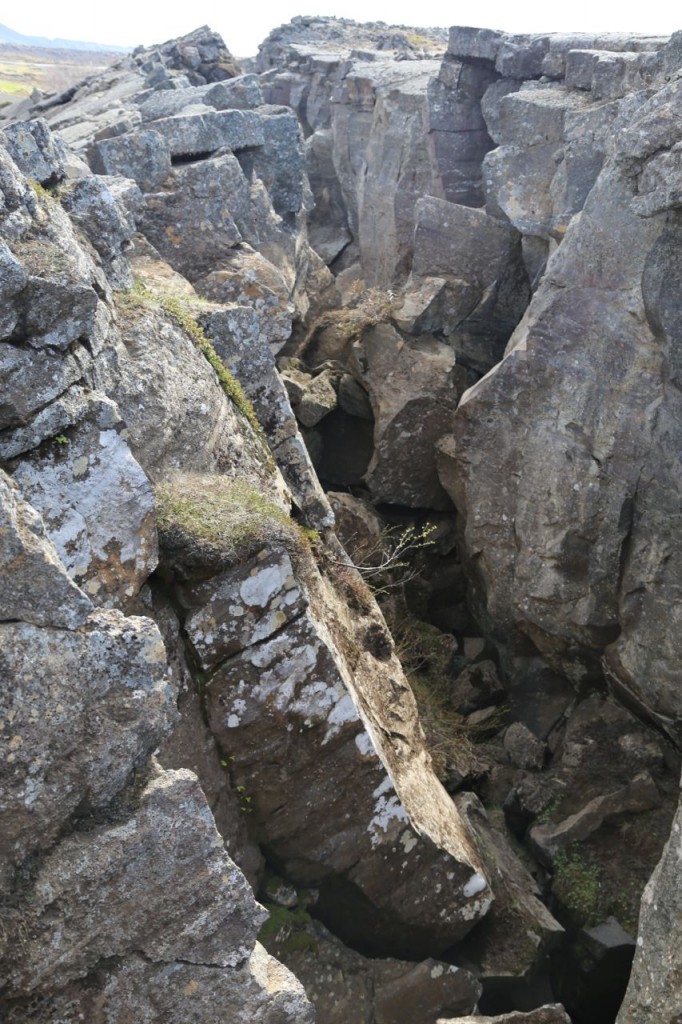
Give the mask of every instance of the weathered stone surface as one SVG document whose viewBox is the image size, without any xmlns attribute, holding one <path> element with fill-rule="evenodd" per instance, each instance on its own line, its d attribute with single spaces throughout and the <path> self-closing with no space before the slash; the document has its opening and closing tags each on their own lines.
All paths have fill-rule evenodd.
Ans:
<svg viewBox="0 0 682 1024">
<path fill-rule="evenodd" d="M 513 764 L 520 768 L 531 769 L 542 769 L 546 753 L 546 745 L 539 740 L 523 723 L 518 722 L 509 726 L 504 735 L 504 748 Z"/>
<path fill-rule="evenodd" d="M 331 509 L 318 481 L 297 425 L 284 382 L 277 373 L 270 340 L 272 336 L 266 318 L 251 306 L 234 305 L 200 315 L 201 323 L 224 363 L 242 385 L 263 429 L 278 465 L 295 501 L 312 528 L 323 529 L 333 524 Z"/>
<path fill-rule="evenodd" d="M 185 621 L 185 628 L 204 669 L 212 669 L 219 663 L 243 649 L 266 639 L 300 614 L 308 603 L 294 575 L 290 557 L 284 549 L 263 550 L 258 557 L 206 583 L 183 589 L 182 600 L 191 610 Z"/>
<path fill-rule="evenodd" d="M 44 119 L 39 119 L 11 124 L 3 128 L 6 148 L 17 166 L 27 178 L 33 179 L 44 185 L 55 185 L 65 177 L 65 148 L 61 140 L 52 135 Z"/>
<path fill-rule="evenodd" d="M 123 605 L 135 595 L 158 561 L 153 498 L 149 481 L 132 454 L 122 434 L 124 428 L 115 406 L 109 401 L 92 401 L 87 417 L 71 430 L 62 443 L 54 442 L 47 451 L 32 452 L 14 466 L 15 478 L 27 498 L 43 516 L 49 535 L 70 575 L 98 605 Z"/>
<path fill-rule="evenodd" d="M 222 749 L 231 756 L 234 777 L 249 795 L 260 834 L 292 882 L 320 888 L 320 916 L 342 934 L 373 949 L 444 949 L 488 908 L 486 879 L 471 864 L 477 859 L 451 810 L 440 803 L 442 792 L 431 775 L 427 796 L 426 779 L 416 761 L 401 762 L 374 721 L 380 679 L 390 671 L 396 695 L 408 693 L 397 680 L 390 650 L 375 643 L 381 623 L 361 615 L 359 623 L 340 603 L 326 604 L 325 623 L 335 607 L 335 630 L 346 656 L 339 651 L 322 620 L 319 593 L 313 605 L 285 628 L 223 663 L 207 684 L 209 723 Z M 425 869 L 431 873 L 433 901 L 425 898 L 419 879 Z M 377 756 L 377 745 L 392 768 L 390 777 Z M 280 730 L 276 724 L 285 713 L 293 729 Z M 346 658 L 355 665 L 353 674 L 363 688 L 356 692 Z M 413 730 L 407 704 L 402 730 Z M 404 934 L 405 923 L 410 925 L 409 945 Z M 376 695 L 370 688 L 370 679 L 376 680 Z M 365 910 L 354 909 L 358 897 Z M 345 822 L 340 835 L 338 821 Z"/>
<path fill-rule="evenodd" d="M 477 551 L 475 576 L 485 589 L 488 621 L 507 636 L 514 635 L 513 618 L 552 664 L 577 680 L 596 675 L 599 656 L 609 642 L 608 667 L 612 681 L 662 716 L 676 715 L 672 686 L 662 681 L 676 678 L 673 636 L 660 634 L 656 609 L 672 561 L 651 545 L 651 523 L 661 521 L 650 502 L 660 509 L 677 499 L 678 481 L 665 456 L 676 428 L 676 392 L 661 384 L 673 370 L 661 350 L 677 333 L 673 299 L 677 244 L 659 216 L 643 219 L 634 211 L 632 185 L 625 170 L 627 160 L 643 160 L 652 147 L 674 143 L 676 132 L 661 128 L 661 111 L 673 112 L 679 104 L 679 85 L 669 85 L 642 109 L 633 132 L 613 139 L 617 150 L 593 188 L 579 221 L 574 221 L 555 256 L 503 363 L 466 394 L 455 417 L 458 481 L 446 478 L 446 484 L 466 522 L 466 545 L 470 556 Z M 655 421 L 645 412 L 661 401 Z M 484 409 L 492 398 L 495 410 L 490 419 Z M 609 388 L 594 389 L 599 380 L 609 380 Z M 628 394 L 628 415 L 623 415 L 623 395 Z M 552 511 L 561 508 L 559 529 Z M 560 427 L 556 425 L 555 409 L 561 409 Z M 616 231 L 622 243 L 611 245 Z M 626 595 L 641 594 L 635 603 Z"/>
<path fill-rule="evenodd" d="M 104 372 L 98 384 L 114 398 L 126 422 L 131 450 L 149 477 L 155 482 L 178 472 L 216 472 L 242 477 L 255 485 L 273 485 L 273 496 L 284 498 L 285 488 L 280 476 L 269 463 L 264 445 L 222 389 L 214 371 L 188 335 L 151 300 L 147 304 L 119 307 L 122 344 L 117 349 L 117 366 Z"/>
<path fill-rule="evenodd" d="M 123 1017 L 167 1024 L 202 1024 L 215 1018 L 216 1009 L 234 1024 L 314 1024 L 314 1012 L 301 985 L 288 970 L 267 954 L 257 942 L 249 960 L 238 968 L 217 969 L 214 965 L 193 964 L 180 961 L 151 963 L 138 955 L 132 955 L 95 972 L 82 983 L 75 982 L 40 1006 L 33 1018 L 37 1024 L 58 1024 L 67 1014 L 80 1013 L 84 1018 L 97 1024 L 114 1024 Z M 26 1009 L 20 1003 L 16 1011 L 10 1007 L 8 1021 L 12 1024 L 24 1024 Z"/>
<path fill-rule="evenodd" d="M 146 786 L 132 815 L 115 824 L 64 839 L 43 861 L 28 896 L 25 923 L 30 922 L 31 938 L 25 944 L 20 962 L 13 957 L 12 932 L 7 936 L 7 950 L 14 962 L 3 964 L 10 996 L 49 986 L 59 987 L 89 971 L 100 960 L 137 951 L 153 961 L 179 960 L 200 965 L 210 963 L 220 967 L 237 967 L 249 957 L 263 916 L 243 875 L 228 858 L 195 777 L 189 771 L 165 772 Z M 188 854 L 193 858 L 180 875 L 178 867 Z M 149 916 L 148 905 L 154 906 L 153 919 Z"/>
<path fill-rule="evenodd" d="M 73 629 L 83 625 L 93 608 L 92 603 L 68 576 L 54 546 L 47 536 L 44 524 L 39 515 L 22 497 L 20 492 L 5 473 L 0 472 L 0 620 L 19 620 L 39 626 Z"/>
<path fill-rule="evenodd" d="M 324 417 L 336 408 L 338 403 L 337 394 L 333 384 L 334 376 L 326 369 L 314 378 L 304 392 L 300 400 L 297 410 L 297 417 L 302 424 L 307 427 L 313 427 Z"/>
<path fill-rule="evenodd" d="M 236 152 L 243 149 L 264 144 L 262 117 L 254 111 L 231 110 L 213 111 L 207 109 L 206 113 L 183 113 L 149 122 L 148 130 L 158 133 L 168 149 L 171 158 L 210 153 L 224 147 Z"/>
<path fill-rule="evenodd" d="M 171 172 L 170 150 L 162 135 L 153 130 L 148 129 L 132 134 L 127 134 L 93 143 L 88 155 L 90 167 L 95 173 L 107 175 L 121 175 L 135 180 L 144 191 L 152 190 L 161 185 Z"/>
<path fill-rule="evenodd" d="M 109 190 L 108 183 L 98 177 L 90 176 L 76 180 L 60 196 L 62 204 L 74 222 L 83 230 L 94 247 L 106 261 L 111 261 L 120 256 L 134 235 L 135 229 L 134 220 L 117 199 L 116 193 Z"/>
<path fill-rule="evenodd" d="M 117 611 L 97 612 L 77 632 L 42 628 L 26 623 L 7 623 L 0 625 L 3 733 L 2 837 L 3 887 L 7 885 L 12 865 L 50 842 L 78 807 L 92 811 L 107 804 L 128 783 L 133 767 L 153 751 L 173 718 L 172 695 L 167 682 L 165 652 L 157 629 L 148 620 L 122 617 Z"/>
<path fill-rule="evenodd" d="M 618 1024 L 672 1024 L 679 1015 L 679 983 L 681 970 L 679 932 L 681 890 L 679 882 L 680 845 L 682 834 L 682 814 L 678 808 L 669 840 L 664 849 L 661 859 L 644 891 L 641 905 L 639 934 L 630 983 L 617 1019 Z"/>
<path fill-rule="evenodd" d="M 261 254 L 253 251 L 250 246 L 242 244 L 233 250 L 225 268 L 208 272 L 205 276 L 193 281 L 198 293 L 208 299 L 225 304 L 230 303 L 254 308 L 259 317 L 262 331 L 276 353 L 290 336 L 294 307 L 290 300 L 290 291 L 282 272 Z"/>
</svg>

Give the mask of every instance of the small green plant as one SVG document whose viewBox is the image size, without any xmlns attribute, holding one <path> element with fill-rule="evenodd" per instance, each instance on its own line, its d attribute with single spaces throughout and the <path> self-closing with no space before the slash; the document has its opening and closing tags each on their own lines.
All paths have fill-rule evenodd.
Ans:
<svg viewBox="0 0 682 1024">
<path fill-rule="evenodd" d="M 263 904 L 271 916 L 262 926 L 258 937 L 260 942 L 274 955 L 282 956 L 299 951 L 317 951 L 318 943 L 312 931 L 312 919 L 308 913 L 299 907 L 292 910 L 277 904 L 267 902 Z"/>
<path fill-rule="evenodd" d="M 414 566 L 412 559 L 417 552 L 433 545 L 434 541 L 432 535 L 438 528 L 432 524 L 428 524 L 422 527 L 411 525 L 401 530 L 386 528 L 374 543 L 366 545 L 363 550 L 365 561 L 359 565 L 348 557 L 346 561 L 341 558 L 335 560 L 339 566 L 347 565 L 353 568 L 376 596 L 383 594 L 392 589 L 403 586 L 419 574 L 419 569 Z"/>
<path fill-rule="evenodd" d="M 576 922 L 589 927 L 598 923 L 602 915 L 602 896 L 601 873 L 599 866 L 579 849 L 576 844 L 555 855 L 553 866 L 553 883 L 552 887 L 554 896 Z"/>
<path fill-rule="evenodd" d="M 70 442 L 66 436 L 62 434 L 54 435 L 53 441 L 57 444 L 61 446 L 68 446 Z"/>
</svg>

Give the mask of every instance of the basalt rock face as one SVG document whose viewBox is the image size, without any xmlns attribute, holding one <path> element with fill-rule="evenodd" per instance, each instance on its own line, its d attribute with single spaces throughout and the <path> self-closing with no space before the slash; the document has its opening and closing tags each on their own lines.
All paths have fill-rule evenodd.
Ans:
<svg viewBox="0 0 682 1024">
<path fill-rule="evenodd" d="M 524 35 L 456 28 L 443 33 L 303 17 L 272 33 L 245 75 L 210 29 L 139 52 L 0 131 L 0 645 L 2 724 L 1 1008 L 8 1021 L 213 1021 L 298 1022 L 347 1020 L 431 1024 L 440 1019 L 566 1021 L 559 999 L 580 1024 L 613 1022 L 633 955 L 638 898 L 668 836 L 677 798 L 680 728 L 675 612 L 679 491 L 676 345 L 679 323 L 680 39 Z M 676 977 L 674 910 L 675 832 L 644 899 L 638 955 L 621 1020 L 675 1019 Z M 391 631 L 363 576 L 376 584 Z"/>
</svg>

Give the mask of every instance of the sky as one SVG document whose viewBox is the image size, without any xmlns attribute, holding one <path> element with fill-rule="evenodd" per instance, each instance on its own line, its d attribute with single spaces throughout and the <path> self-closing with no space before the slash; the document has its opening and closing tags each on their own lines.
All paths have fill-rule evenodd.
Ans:
<svg viewBox="0 0 682 1024">
<path fill-rule="evenodd" d="M 225 0 L 169 0 L 152 6 L 143 0 L 119 0 L 97 4 L 91 0 L 33 0 L 24 6 L 12 4 L 10 13 L 0 13 L 0 21 L 20 33 L 133 46 L 159 43 L 207 24 L 222 35 L 229 49 L 237 56 L 252 56 L 270 30 L 298 14 L 333 15 L 363 21 L 381 20 L 389 23 L 423 26 L 472 25 L 518 32 L 577 31 L 589 32 L 622 31 L 665 35 L 682 28 L 682 14 L 675 15 L 676 5 L 669 0 L 577 0 L 571 4 L 553 0 L 480 0 L 460 6 L 450 0 L 370 0 L 254 0 L 250 3 L 235 4 Z"/>
</svg>

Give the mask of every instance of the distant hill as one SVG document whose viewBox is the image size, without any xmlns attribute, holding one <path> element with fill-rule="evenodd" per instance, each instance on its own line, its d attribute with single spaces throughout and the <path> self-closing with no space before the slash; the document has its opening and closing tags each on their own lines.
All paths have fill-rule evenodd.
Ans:
<svg viewBox="0 0 682 1024">
<path fill-rule="evenodd" d="M 127 47 L 64 39 L 51 39 L 43 37 L 24 35 L 15 31 L 4 25 L 0 24 L 0 44 L 15 45 L 56 49 L 65 49 L 107 53 L 118 52 L 127 52 L 133 47 Z"/>
</svg>

